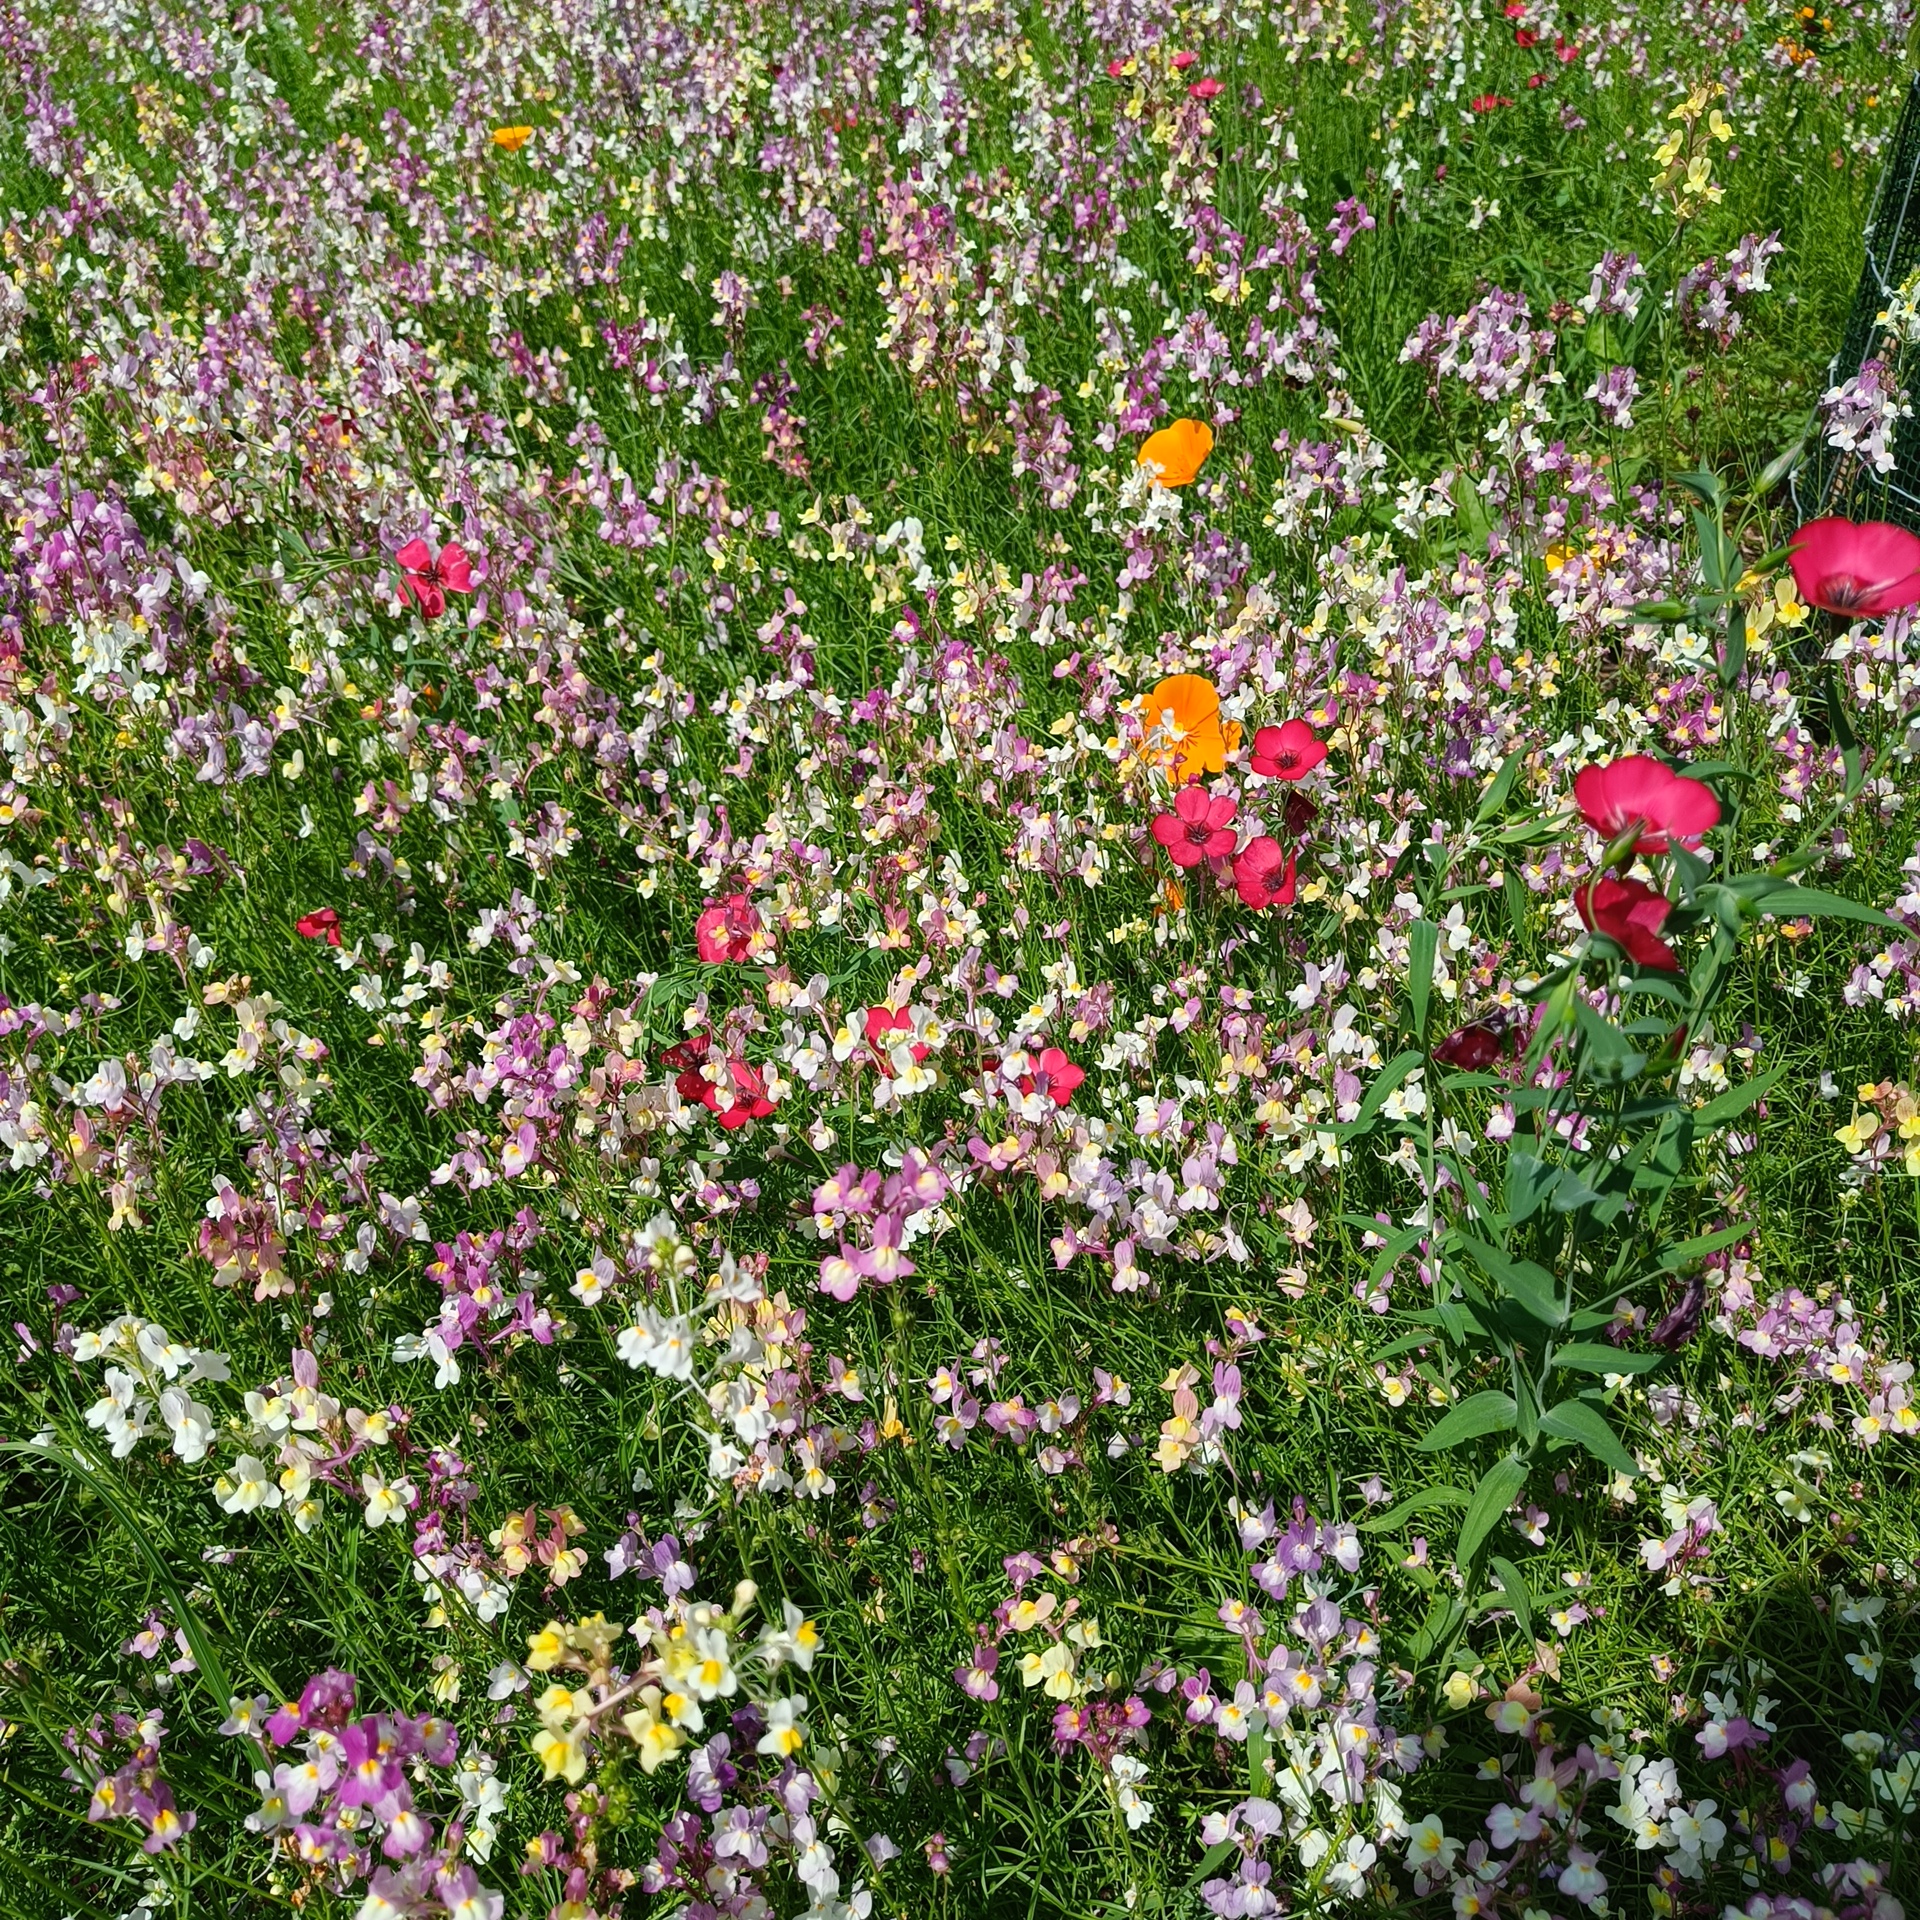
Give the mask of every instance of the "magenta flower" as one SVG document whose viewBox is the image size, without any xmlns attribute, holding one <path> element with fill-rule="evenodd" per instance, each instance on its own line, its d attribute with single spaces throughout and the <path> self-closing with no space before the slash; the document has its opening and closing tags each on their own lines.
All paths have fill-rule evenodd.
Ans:
<svg viewBox="0 0 1920 1920">
<path fill-rule="evenodd" d="M 1070 1103 L 1073 1092 L 1085 1079 L 1085 1072 L 1057 1047 L 1049 1047 L 1040 1054 L 1031 1071 L 1020 1076 L 1017 1084 L 1022 1095 L 1038 1093 L 1052 1100 L 1055 1105 L 1063 1107 Z"/>
<path fill-rule="evenodd" d="M 1277 727 L 1264 727 L 1257 730 L 1254 738 L 1251 765 L 1254 773 L 1288 782 L 1300 779 L 1324 761 L 1327 755 L 1327 746 L 1303 719 L 1294 718 Z"/>
<path fill-rule="evenodd" d="M 1611 839 L 1637 823 L 1642 830 L 1635 849 L 1640 854 L 1664 854 L 1674 845 L 1694 848 L 1720 818 L 1719 800 L 1704 783 L 1676 774 L 1660 761 L 1644 755 L 1629 755 L 1603 766 L 1588 765 L 1575 776 L 1574 798 L 1589 826 Z"/>
<path fill-rule="evenodd" d="M 449 541 L 435 557 L 425 540 L 417 537 L 398 550 L 395 559 L 402 572 L 399 591 L 402 601 L 417 607 L 424 619 L 433 620 L 445 611 L 447 593 L 469 594 L 472 590 L 470 561 L 458 545 Z"/>
<path fill-rule="evenodd" d="M 1920 602 L 1920 536 L 1886 522 L 1856 523 L 1830 516 L 1802 526 L 1792 538 L 1790 566 L 1798 591 L 1809 604 L 1844 617 L 1875 617 Z"/>
<path fill-rule="evenodd" d="M 699 958 L 707 964 L 738 963 L 750 957 L 755 939 L 762 930 L 761 920 L 748 895 L 737 891 L 720 902 L 709 904 L 696 919 L 696 946 Z"/>
<path fill-rule="evenodd" d="M 1271 837 L 1262 835 L 1254 838 L 1233 862 L 1233 879 L 1240 898 L 1249 909 L 1262 910 L 1278 905 L 1291 905 L 1296 897 L 1296 856 Z"/>
<path fill-rule="evenodd" d="M 1156 816 L 1150 827 L 1154 838 L 1169 854 L 1176 866 L 1186 869 L 1212 858 L 1223 858 L 1232 852 L 1236 837 L 1229 825 L 1236 813 L 1236 802 L 1229 796 L 1210 796 L 1199 785 L 1188 785 L 1176 795 L 1173 811 Z"/>
</svg>

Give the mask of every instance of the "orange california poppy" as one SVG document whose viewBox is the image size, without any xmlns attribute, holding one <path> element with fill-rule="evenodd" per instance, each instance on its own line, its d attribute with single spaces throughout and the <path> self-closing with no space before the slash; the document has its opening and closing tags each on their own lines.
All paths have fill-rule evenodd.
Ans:
<svg viewBox="0 0 1920 1920">
<path fill-rule="evenodd" d="M 1149 736 L 1148 756 L 1166 769 L 1176 784 L 1201 775 L 1225 771 L 1226 756 L 1241 743 L 1240 723 L 1222 719 L 1218 692 L 1210 681 L 1196 674 L 1179 674 L 1163 680 L 1150 692 L 1142 719 Z"/>
<path fill-rule="evenodd" d="M 1136 456 L 1137 464 L 1158 466 L 1154 484 L 1169 488 L 1185 487 L 1194 480 L 1213 447 L 1214 437 L 1210 428 L 1202 421 L 1182 418 L 1148 436 Z"/>
<path fill-rule="evenodd" d="M 530 125 L 496 127 L 491 136 L 493 144 L 507 152 L 516 153 L 526 144 L 533 130 Z"/>
</svg>

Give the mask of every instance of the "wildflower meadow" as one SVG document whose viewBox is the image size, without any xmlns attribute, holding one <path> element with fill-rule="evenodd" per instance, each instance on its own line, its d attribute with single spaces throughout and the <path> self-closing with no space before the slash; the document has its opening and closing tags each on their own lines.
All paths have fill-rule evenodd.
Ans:
<svg viewBox="0 0 1920 1920">
<path fill-rule="evenodd" d="M 1897 1920 L 1920 1895 L 1920 624 L 1920 536 L 1905 523 L 1920 284 L 1862 282 L 1864 240 L 1920 46 L 1913 0 L 340 0 L 0 0 L 0 1527 L 0 1915 L 21 1920 L 1122 1920 L 1405 1912 L 1457 1920 Z"/>
</svg>

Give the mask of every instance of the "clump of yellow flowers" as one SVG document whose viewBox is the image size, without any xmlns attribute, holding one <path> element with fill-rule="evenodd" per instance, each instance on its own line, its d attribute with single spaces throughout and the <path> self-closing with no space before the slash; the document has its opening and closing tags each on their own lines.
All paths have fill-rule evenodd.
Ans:
<svg viewBox="0 0 1920 1920">
<path fill-rule="evenodd" d="M 1665 196 L 1677 220 L 1688 221 L 1705 205 L 1717 204 L 1724 196 L 1724 188 L 1712 178 L 1712 143 L 1729 144 L 1735 131 L 1716 102 L 1724 96 L 1724 87 L 1699 86 L 1669 112 L 1669 130 L 1655 133 L 1653 189 Z"/>
<path fill-rule="evenodd" d="M 741 1582 L 726 1609 L 675 1594 L 665 1608 L 624 1628 L 599 1613 L 570 1623 L 551 1620 L 528 1640 L 527 1668 L 531 1674 L 579 1676 L 553 1679 L 534 1704 L 539 1723 L 529 1742 L 547 1777 L 577 1784 L 586 1776 L 596 1747 L 621 1738 L 633 1744 L 643 1771 L 650 1775 L 705 1730 L 707 1709 L 743 1691 L 743 1672 L 769 1677 L 788 1664 L 809 1672 L 820 1643 L 816 1628 L 791 1602 L 783 1603 L 782 1625 L 764 1624 L 755 1642 L 743 1642 L 744 1624 L 758 1597 L 753 1582 Z M 806 1742 L 804 1694 L 764 1699 L 752 1689 L 766 1726 L 757 1751 L 781 1759 L 794 1756 Z M 638 1657 L 630 1668 L 622 1657 L 629 1639 L 638 1643 Z"/>
</svg>

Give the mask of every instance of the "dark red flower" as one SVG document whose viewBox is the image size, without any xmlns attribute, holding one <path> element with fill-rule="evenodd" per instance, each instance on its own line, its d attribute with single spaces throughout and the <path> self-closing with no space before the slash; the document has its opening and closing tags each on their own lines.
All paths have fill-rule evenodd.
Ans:
<svg viewBox="0 0 1920 1920">
<path fill-rule="evenodd" d="M 298 918 L 295 931 L 302 937 L 308 939 L 324 939 L 330 946 L 339 947 L 342 943 L 340 931 L 340 918 L 336 910 L 329 906 Z"/>
<path fill-rule="evenodd" d="M 426 620 L 436 619 L 445 609 L 447 593 L 469 594 L 472 590 L 470 561 L 458 545 L 449 541 L 435 557 L 425 540 L 417 537 L 397 551 L 395 559 L 401 570 L 399 591 L 402 601 L 415 606 Z"/>
<path fill-rule="evenodd" d="M 742 1059 L 730 1059 L 724 1063 L 730 1085 L 717 1085 L 697 1068 L 681 1073 L 675 1085 L 683 1101 L 703 1106 L 714 1113 L 723 1129 L 735 1131 L 752 1119 L 765 1117 L 775 1111 L 775 1104 L 767 1095 L 765 1081 L 759 1070 Z"/>
<path fill-rule="evenodd" d="M 1665 854 L 1675 845 L 1694 848 L 1720 818 L 1719 800 L 1704 783 L 1676 774 L 1661 762 L 1645 755 L 1629 755 L 1602 766 L 1589 764 L 1575 776 L 1574 798 L 1589 826 L 1611 839 L 1638 823 L 1642 829 L 1635 851 L 1644 854 Z"/>
<path fill-rule="evenodd" d="M 1236 802 L 1228 796 L 1211 796 L 1197 783 L 1182 788 L 1176 797 L 1173 810 L 1155 817 L 1150 828 L 1153 836 L 1179 868 L 1191 868 L 1210 858 L 1223 858 L 1232 852 L 1236 836 L 1230 825 L 1236 811 Z"/>
<path fill-rule="evenodd" d="M 1537 44 L 1539 36 L 1536 30 L 1522 27 L 1515 29 L 1514 36 L 1515 44 L 1522 49 L 1528 49 Z"/>
<path fill-rule="evenodd" d="M 1326 759 L 1327 747 L 1306 722 L 1296 717 L 1277 727 L 1263 727 L 1255 733 L 1251 761 L 1252 771 L 1265 777 L 1286 781 L 1298 781 Z"/>
<path fill-rule="evenodd" d="M 1514 104 L 1513 100 L 1505 95 L 1488 94 L 1474 98 L 1470 103 L 1470 110 L 1477 114 L 1484 114 Z"/>
<path fill-rule="evenodd" d="M 1798 591 L 1810 605 L 1846 617 L 1875 617 L 1920 602 L 1920 538 L 1903 528 L 1884 522 L 1855 523 L 1831 516 L 1804 525 L 1792 536 L 1790 565 Z"/>
<path fill-rule="evenodd" d="M 1265 835 L 1253 838 L 1234 860 L 1233 876 L 1236 889 L 1244 905 L 1255 910 L 1293 904 L 1296 897 L 1296 858 L 1293 852 L 1282 848 L 1277 840 Z"/>
<path fill-rule="evenodd" d="M 1509 1037 L 1503 1030 L 1490 1022 L 1481 1021 L 1469 1024 L 1449 1034 L 1434 1047 L 1434 1059 L 1440 1063 L 1469 1072 L 1485 1071 L 1509 1051 Z"/>
<path fill-rule="evenodd" d="M 1673 908 L 1670 900 L 1642 882 L 1606 874 L 1576 891 L 1575 902 L 1582 921 L 1592 931 L 1616 942 L 1636 965 L 1674 974 L 1682 970 L 1678 957 L 1658 935 Z"/>
</svg>

